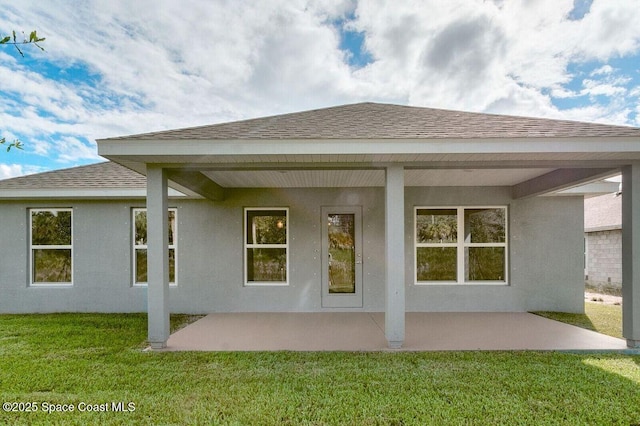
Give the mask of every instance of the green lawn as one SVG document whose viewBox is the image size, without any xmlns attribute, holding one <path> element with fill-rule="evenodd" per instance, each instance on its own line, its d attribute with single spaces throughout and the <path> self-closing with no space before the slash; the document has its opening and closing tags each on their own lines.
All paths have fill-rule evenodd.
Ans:
<svg viewBox="0 0 640 426">
<path fill-rule="evenodd" d="M 0 315 L 0 398 L 2 402 L 29 403 L 7 407 L 38 408 L 37 412 L 0 412 L 0 424 L 265 424 L 351 424 L 355 425 L 466 424 L 552 424 L 627 425 L 640 423 L 640 356 L 618 355 L 594 355 L 540 352 L 345 353 L 165 353 L 143 352 L 146 327 L 146 315 L 96 314 L 57 314 L 53 315 Z M 72 404 L 75 411 L 46 414 L 42 409 L 55 407 L 49 404 Z M 88 412 L 87 407 L 110 410 L 102 412 Z M 173 317 L 172 322 L 183 321 L 183 317 Z M 126 406 L 129 412 L 113 411 Z"/>
</svg>

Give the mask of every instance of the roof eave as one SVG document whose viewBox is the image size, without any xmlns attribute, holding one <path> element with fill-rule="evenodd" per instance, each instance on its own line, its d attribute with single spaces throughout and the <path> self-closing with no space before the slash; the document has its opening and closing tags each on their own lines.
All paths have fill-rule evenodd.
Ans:
<svg viewBox="0 0 640 426">
<path fill-rule="evenodd" d="M 146 199 L 146 189 L 121 189 L 115 188 L 113 189 L 6 189 L 0 190 L 0 200 L 93 200 L 97 199 L 106 200 L 131 199 Z M 168 194 L 169 198 L 180 199 L 201 198 L 189 196 L 170 188 Z"/>
<path fill-rule="evenodd" d="M 160 156 L 164 157 L 222 155 L 314 155 L 337 154 L 349 155 L 368 154 L 405 154 L 426 153 L 449 154 L 523 153 L 618 152 L 640 152 L 640 137 L 580 137 L 562 138 L 546 137 L 453 139 L 449 138 L 409 139 L 239 139 L 235 140 L 221 139 L 145 140 L 136 139 L 98 140 L 98 153 L 102 156 L 108 158 L 127 156 Z"/>
</svg>

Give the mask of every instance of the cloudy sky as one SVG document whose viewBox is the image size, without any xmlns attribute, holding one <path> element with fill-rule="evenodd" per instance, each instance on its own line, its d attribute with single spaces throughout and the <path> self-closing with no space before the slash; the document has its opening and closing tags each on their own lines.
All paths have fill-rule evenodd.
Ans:
<svg viewBox="0 0 640 426">
<path fill-rule="evenodd" d="M 45 39 L 43 52 L 33 46 L 22 47 L 24 58 L 11 46 L 0 46 L 0 137 L 24 142 L 24 151 L 0 152 L 0 178 L 102 161 L 96 154 L 95 139 L 166 129 L 216 123 L 356 102 L 371 101 L 472 111 L 570 119 L 640 126 L 640 0 L 451 0 L 395 1 L 377 0 L 188 0 L 0 1 L 0 36 L 34 30 Z"/>
</svg>

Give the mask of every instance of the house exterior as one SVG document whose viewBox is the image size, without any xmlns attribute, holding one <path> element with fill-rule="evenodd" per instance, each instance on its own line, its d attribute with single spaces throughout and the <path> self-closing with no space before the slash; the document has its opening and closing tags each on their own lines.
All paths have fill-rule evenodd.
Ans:
<svg viewBox="0 0 640 426">
<path fill-rule="evenodd" d="M 609 194 L 586 198 L 584 203 L 585 209 L 584 225 L 585 229 L 585 282 L 587 288 L 605 292 L 620 293 L 622 285 L 622 200 L 619 193 L 609 193 Z"/>
<path fill-rule="evenodd" d="M 622 210 L 624 331 L 629 346 L 640 346 L 640 199 L 640 128 L 471 113 L 371 103 L 362 103 L 230 123 L 98 140 L 98 153 L 111 162 L 0 181 L 0 210 L 7 225 L 0 232 L 6 247 L 0 260 L 0 312 L 102 311 L 107 312 L 149 312 L 149 341 L 154 348 L 164 347 L 169 334 L 169 313 L 366 311 L 385 312 L 385 332 L 390 348 L 400 347 L 404 340 L 404 316 L 407 311 L 554 311 L 583 312 L 583 195 L 588 183 L 623 172 L 624 186 Z"/>
</svg>

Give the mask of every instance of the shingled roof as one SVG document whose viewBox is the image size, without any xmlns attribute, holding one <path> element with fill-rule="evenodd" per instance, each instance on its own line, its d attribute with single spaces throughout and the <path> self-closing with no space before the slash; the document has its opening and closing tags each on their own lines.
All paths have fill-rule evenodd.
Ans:
<svg viewBox="0 0 640 426">
<path fill-rule="evenodd" d="M 59 189 L 92 189 L 96 188 L 103 189 L 107 188 L 122 189 L 146 189 L 146 177 L 119 164 L 112 162 L 104 162 L 90 165 L 58 170 L 8 179 L 0 181 L 0 190 Z"/>
<path fill-rule="evenodd" d="M 593 137 L 640 137 L 640 128 L 570 121 L 465 112 L 428 108 L 372 103 L 354 104 L 227 123 L 111 138 L 107 140 L 253 140 L 320 139 L 452 139 L 495 138 L 550 138 Z"/>
</svg>

